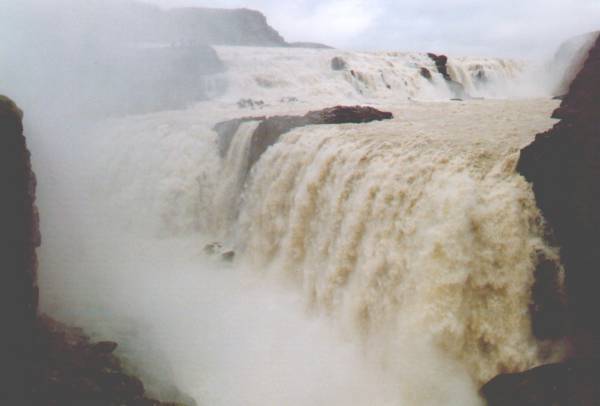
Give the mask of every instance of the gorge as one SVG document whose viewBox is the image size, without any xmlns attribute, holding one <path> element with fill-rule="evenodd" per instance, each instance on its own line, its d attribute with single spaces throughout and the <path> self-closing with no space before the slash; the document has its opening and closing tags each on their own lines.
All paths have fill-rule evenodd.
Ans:
<svg viewBox="0 0 600 406">
<path fill-rule="evenodd" d="M 2 61 L 2 88 L 22 109 L 4 97 L 0 103 L 3 204 L 3 313 L 10 327 L 1 347 L 10 357 L 6 397 L 27 394 L 30 404 L 137 405 L 485 405 L 597 404 L 598 340 L 596 277 L 598 136 L 600 39 L 594 33 L 563 46 L 554 61 L 545 65 L 501 58 L 458 57 L 424 53 L 366 52 L 290 46 L 257 12 L 180 9 L 167 12 L 140 5 L 142 12 L 117 14 L 140 29 L 126 32 L 136 40 L 157 34 L 161 47 L 118 47 L 118 53 L 98 36 L 88 54 L 108 68 L 100 71 L 81 61 L 63 77 L 59 55 L 75 61 L 82 50 L 68 41 L 51 47 L 47 73 L 31 72 L 32 89 L 17 69 Z M 182 33 L 205 39 L 199 43 L 164 45 Z M 218 35 L 222 26 L 241 28 Z"/>
</svg>

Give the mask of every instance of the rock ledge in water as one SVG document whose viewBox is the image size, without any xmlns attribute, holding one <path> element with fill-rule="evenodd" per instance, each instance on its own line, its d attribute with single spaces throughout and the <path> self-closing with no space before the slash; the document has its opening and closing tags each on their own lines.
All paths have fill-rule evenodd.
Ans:
<svg viewBox="0 0 600 406">
<path fill-rule="evenodd" d="M 390 119 L 394 118 L 392 113 L 381 111 L 372 107 L 364 106 L 336 106 L 309 112 L 303 116 L 243 117 L 218 123 L 213 128 L 218 134 L 219 150 L 221 157 L 225 156 L 233 138 L 242 123 L 249 121 L 261 121 L 253 134 L 250 146 L 250 151 L 248 169 L 255 163 L 266 149 L 277 141 L 281 135 L 295 128 L 309 125 L 353 123 L 357 124 Z"/>
<path fill-rule="evenodd" d="M 451 91 L 455 96 L 454 98 L 458 98 L 463 99 L 468 97 L 462 84 L 453 80 L 450 75 L 448 71 L 447 64 L 448 59 L 446 55 L 438 55 L 431 53 L 427 53 L 428 57 L 434 62 L 439 73 L 442 75 Z M 421 73 L 423 76 L 423 71 Z"/>
<path fill-rule="evenodd" d="M 347 69 L 347 64 L 345 60 L 342 58 L 337 56 L 331 59 L 331 69 L 335 71 L 342 71 L 346 69 Z"/>
</svg>

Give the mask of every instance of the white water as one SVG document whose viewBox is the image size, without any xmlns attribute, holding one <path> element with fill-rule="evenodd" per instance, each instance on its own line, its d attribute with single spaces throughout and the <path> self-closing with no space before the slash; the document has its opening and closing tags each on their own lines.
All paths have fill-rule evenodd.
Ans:
<svg viewBox="0 0 600 406">
<path fill-rule="evenodd" d="M 328 50 L 271 48 L 218 47 L 217 52 L 228 68 L 227 76 L 230 82 L 228 90 L 222 99 L 233 103 L 242 97 L 260 100 L 272 105 L 281 104 L 281 98 L 297 98 L 297 103 L 313 107 L 314 103 L 335 104 L 367 103 L 385 105 L 396 104 L 410 99 L 423 100 L 446 100 L 455 96 L 427 54 L 392 52 L 364 53 Z M 536 67 L 521 61 L 495 58 L 449 57 L 448 70 L 452 79 L 462 84 L 471 97 L 504 98 L 543 96 L 549 94 L 546 84 L 541 81 Z M 340 56 L 348 66 L 342 71 L 331 70 L 331 59 Z M 420 74 L 421 68 L 426 68 L 432 75 L 431 82 Z M 485 76 L 485 81 L 477 80 L 478 74 Z"/>
<path fill-rule="evenodd" d="M 44 242 L 41 253 L 42 304 L 45 310 L 84 327 L 96 337 L 120 340 L 122 355 L 151 382 L 150 390 L 167 397 L 168 390 L 153 381 L 173 383 L 205 405 L 479 405 L 477 386 L 500 371 L 525 369 L 543 361 L 541 345 L 530 334 L 528 307 L 537 249 L 556 255 L 542 242 L 539 217 L 529 185 L 513 171 L 519 149 L 552 124 L 549 114 L 557 102 L 546 100 L 475 100 L 463 103 L 406 101 L 407 96 L 446 99 L 443 88 L 419 86 L 418 69 L 406 60 L 426 61 L 419 55 L 405 56 L 342 53 L 352 66 L 360 66 L 365 77 L 400 57 L 396 72 L 383 75 L 399 93 L 389 98 L 375 76 L 358 84 L 328 67 L 329 55 L 307 58 L 310 53 L 324 51 L 226 48 L 218 50 L 229 66 L 230 91 L 217 102 L 200 104 L 188 110 L 111 120 L 98 124 L 85 140 L 64 133 L 62 142 L 78 141 L 59 166 L 52 162 L 52 140 L 34 140 L 34 155 L 51 168 L 39 172 Z M 299 113 L 335 102 L 364 103 L 371 99 L 393 111 L 395 120 L 359 125 L 312 126 L 292 131 L 262 156 L 246 179 L 245 168 L 249 139 L 256 122 L 245 123 L 237 133 L 225 159 L 219 159 L 213 125 L 217 120 L 244 115 L 232 102 L 248 95 L 268 102 L 259 114 Z M 236 260 L 231 266 L 203 254 L 204 243 L 223 238 L 226 248 L 236 249 Z M 277 83 L 271 87 L 252 85 L 261 71 Z M 504 67 L 493 75 L 508 78 L 513 68 Z M 287 96 L 300 99 L 296 104 L 278 101 Z"/>
</svg>

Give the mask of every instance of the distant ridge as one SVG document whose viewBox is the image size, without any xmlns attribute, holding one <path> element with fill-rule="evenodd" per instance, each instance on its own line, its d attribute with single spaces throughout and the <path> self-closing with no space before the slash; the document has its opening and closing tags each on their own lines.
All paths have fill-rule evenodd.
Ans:
<svg viewBox="0 0 600 406">
<path fill-rule="evenodd" d="M 158 24 L 163 26 L 162 39 L 167 39 L 171 41 L 184 40 L 199 41 L 209 45 L 269 46 L 322 49 L 332 49 L 329 45 L 311 42 L 286 42 L 276 29 L 270 26 L 265 15 L 258 11 L 244 8 L 236 9 L 225 9 L 194 7 L 176 8 L 162 11 L 157 17 L 162 21 Z M 148 30 L 148 35 L 156 35 L 155 26 Z"/>
<path fill-rule="evenodd" d="M 200 40 L 211 45 L 243 45 L 266 46 L 288 46 L 283 37 L 267 23 L 266 17 L 258 11 L 246 9 L 183 8 L 182 8 L 164 11 L 162 18 L 166 19 L 168 30 L 167 35 L 173 39 L 180 38 Z"/>
<path fill-rule="evenodd" d="M 283 37 L 267 23 L 267 18 L 261 12 L 244 8 L 232 9 L 207 8 L 201 7 L 165 8 L 137 0 L 53 0 L 52 2 L 43 0 L 22 0 L 18 2 L 10 2 L 2 10 L 9 17 L 0 29 L 0 33 L 8 35 L 24 26 L 32 36 L 41 31 L 38 37 L 47 37 L 48 30 L 57 41 L 77 37 L 86 36 L 96 41 L 104 41 L 111 46 L 130 43 L 160 43 L 164 44 L 189 42 L 212 45 L 273 46 L 290 46 Z M 57 21 L 61 22 L 60 34 L 55 31 Z"/>
</svg>

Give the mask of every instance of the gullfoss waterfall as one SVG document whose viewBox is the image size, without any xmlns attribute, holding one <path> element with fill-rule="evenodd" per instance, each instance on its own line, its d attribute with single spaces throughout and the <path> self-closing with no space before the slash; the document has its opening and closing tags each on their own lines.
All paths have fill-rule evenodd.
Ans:
<svg viewBox="0 0 600 406">
<path fill-rule="evenodd" d="M 345 55 L 355 73 L 330 71 L 330 50 L 313 70 L 307 62 L 305 84 L 314 72 L 322 83 L 306 87 L 292 81 L 286 66 L 293 59 L 312 61 L 311 50 L 264 49 L 259 52 L 224 47 L 218 51 L 228 67 L 229 88 L 220 99 L 183 110 L 105 120 L 95 126 L 77 154 L 68 157 L 42 185 L 63 178 L 62 193 L 73 200 L 61 201 L 42 188 L 42 209 L 51 214 L 42 225 L 45 238 L 54 242 L 41 248 L 43 305 L 46 310 L 78 324 L 99 337 L 112 337 L 122 343 L 121 352 L 158 397 L 168 398 L 171 383 L 194 397 L 200 405 L 479 405 L 478 386 L 501 371 L 524 370 L 560 353 L 559 344 L 538 341 L 532 336 L 530 307 L 537 257 L 557 259 L 557 252 L 543 241 L 543 223 L 529 184 L 514 171 L 519 149 L 531 141 L 535 134 L 553 125 L 549 115 L 557 102 L 544 99 L 440 101 L 453 96 L 440 75 L 436 87 L 420 74 L 420 65 L 394 71 L 392 59 L 365 54 Z M 347 99 L 389 108 L 395 117 L 391 120 L 361 124 L 310 125 L 288 131 L 250 166 L 250 148 L 258 120 L 241 124 L 224 154 L 219 152 L 215 122 L 246 115 L 234 103 L 249 88 L 265 103 L 256 115 L 298 114 Z M 270 65 L 270 82 L 258 79 L 241 60 L 255 57 Z M 413 90 L 392 91 L 364 71 L 378 71 L 378 63 L 387 65 L 401 80 L 384 71 L 383 76 L 393 90 L 415 82 Z M 220 261 L 219 252 L 234 251 L 233 263 Z M 216 256 L 206 254 L 203 247 L 215 241 Z M 433 64 L 425 55 L 402 56 Z M 63 227 L 58 219 L 70 218 L 76 226 Z M 500 79 L 513 70 L 508 68 L 495 74 Z M 69 168 L 82 168 L 77 174 L 66 175 Z M 40 157 L 50 151 L 38 144 Z M 61 142 L 71 142 L 67 132 Z"/>
</svg>

